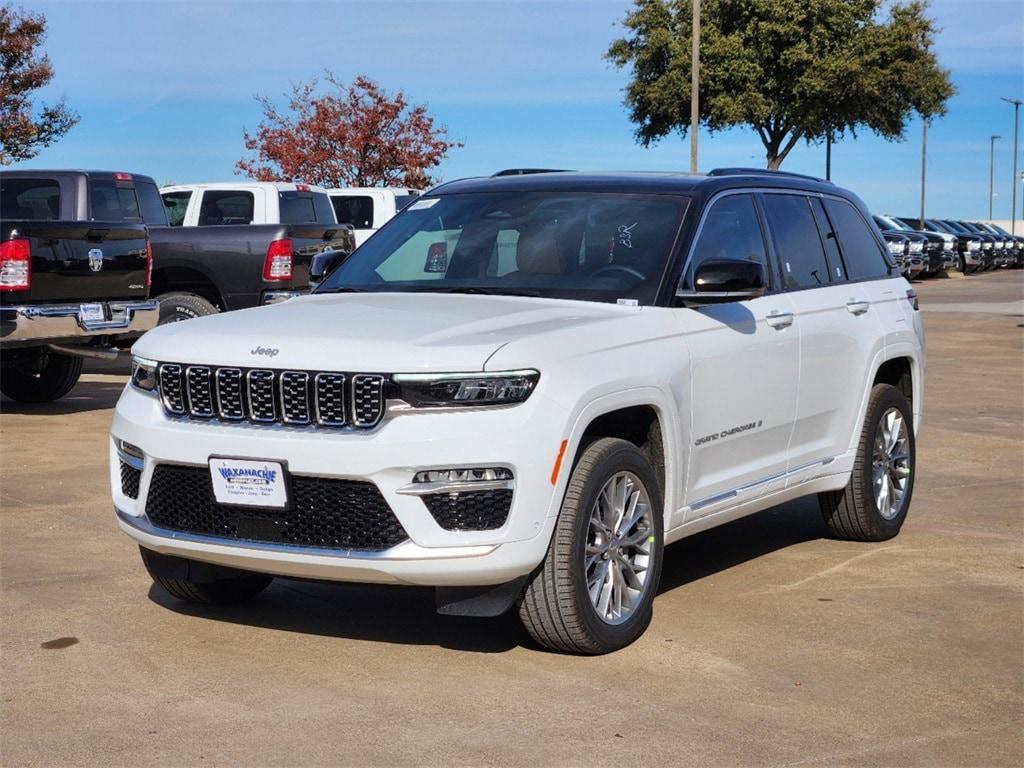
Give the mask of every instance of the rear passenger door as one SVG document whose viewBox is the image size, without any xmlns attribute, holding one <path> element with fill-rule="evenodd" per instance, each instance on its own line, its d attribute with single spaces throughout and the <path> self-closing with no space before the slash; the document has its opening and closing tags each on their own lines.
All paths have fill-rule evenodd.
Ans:
<svg viewBox="0 0 1024 768">
<path fill-rule="evenodd" d="M 711 259 L 755 260 L 765 265 L 770 287 L 764 296 L 752 300 L 678 310 L 690 355 L 689 398 L 691 410 L 690 456 L 687 471 L 687 521 L 716 513 L 722 509 L 757 498 L 776 488 L 786 470 L 788 442 L 796 412 L 797 379 L 799 366 L 799 337 L 790 296 L 781 290 L 769 262 L 763 224 L 752 193 L 729 193 L 711 202 L 701 222 L 683 278 L 685 287 L 692 290 L 695 271 L 703 261 Z"/>
<path fill-rule="evenodd" d="M 857 282 L 849 282 L 837 235 L 818 196 L 804 194 L 764 192 L 762 200 L 786 292 L 791 297 L 800 338 L 800 357 L 795 420 L 789 444 L 787 486 L 823 473 L 825 465 L 848 449 L 855 419 L 864 393 L 866 372 L 883 331 L 874 295 Z"/>
</svg>

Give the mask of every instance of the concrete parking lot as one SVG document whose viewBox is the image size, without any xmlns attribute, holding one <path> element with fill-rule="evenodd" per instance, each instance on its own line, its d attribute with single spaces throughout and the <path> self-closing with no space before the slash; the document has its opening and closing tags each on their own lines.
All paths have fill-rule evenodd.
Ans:
<svg viewBox="0 0 1024 768">
<path fill-rule="evenodd" d="M 437 617 L 430 590 L 279 581 L 248 606 L 211 610 L 181 604 L 151 586 L 133 545 L 117 531 L 109 503 L 106 432 L 124 376 L 90 373 L 66 400 L 37 408 L 4 401 L 0 418 L 0 698 L 0 764 L 13 765 L 349 764 L 354 765 L 1022 765 L 1024 749 L 1024 272 L 1003 272 L 920 283 L 929 354 L 924 426 L 918 441 L 918 475 L 911 515 L 899 538 L 876 546 L 829 540 L 814 499 L 788 504 L 670 546 L 653 623 L 640 642 L 610 657 L 578 658 L 543 652 L 530 645 L 512 616 L 483 621 Z"/>
</svg>

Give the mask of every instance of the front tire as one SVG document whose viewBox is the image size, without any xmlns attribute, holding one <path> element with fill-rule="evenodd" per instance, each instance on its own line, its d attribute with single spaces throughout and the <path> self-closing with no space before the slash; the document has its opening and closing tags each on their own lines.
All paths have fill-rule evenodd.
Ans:
<svg viewBox="0 0 1024 768">
<path fill-rule="evenodd" d="M 225 605 L 247 601 L 257 596 L 273 581 L 273 577 L 265 574 L 219 569 L 226 573 L 232 573 L 231 576 L 200 581 L 184 578 L 176 578 L 166 575 L 166 562 L 169 558 L 161 555 L 140 547 L 141 558 L 152 580 L 171 596 L 190 603 Z M 181 558 L 170 558 L 177 561 L 183 561 L 186 565 L 190 562 Z"/>
<path fill-rule="evenodd" d="M 854 541 L 885 541 L 898 534 L 909 510 L 916 468 L 916 451 L 912 412 L 909 402 L 899 390 L 889 384 L 877 384 L 872 390 L 857 452 L 854 468 L 847 486 L 843 490 L 819 494 L 819 501 L 825 521 L 836 538 Z"/>
<path fill-rule="evenodd" d="M 638 638 L 649 626 L 663 559 L 662 493 L 648 458 L 635 445 L 620 439 L 604 438 L 587 445 L 572 472 L 555 529 L 545 559 L 531 577 L 519 602 L 519 616 L 526 630 L 536 642 L 551 649 L 582 654 L 603 654 L 623 648 Z"/>
<path fill-rule="evenodd" d="M 42 403 L 55 401 L 68 393 L 77 383 L 82 372 L 84 358 L 50 352 L 41 352 L 39 357 L 5 367 L 0 377 L 0 392 L 14 400 L 27 403 Z"/>
</svg>

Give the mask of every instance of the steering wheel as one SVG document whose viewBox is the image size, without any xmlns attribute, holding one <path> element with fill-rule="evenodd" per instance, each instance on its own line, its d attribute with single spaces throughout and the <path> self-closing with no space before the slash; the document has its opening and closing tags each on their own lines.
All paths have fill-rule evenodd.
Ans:
<svg viewBox="0 0 1024 768">
<path fill-rule="evenodd" d="M 644 282 L 647 279 L 645 274 L 634 268 L 617 264 L 609 264 L 601 267 L 594 271 L 590 276 L 595 277 L 602 276 L 602 273 L 623 272 Z"/>
</svg>

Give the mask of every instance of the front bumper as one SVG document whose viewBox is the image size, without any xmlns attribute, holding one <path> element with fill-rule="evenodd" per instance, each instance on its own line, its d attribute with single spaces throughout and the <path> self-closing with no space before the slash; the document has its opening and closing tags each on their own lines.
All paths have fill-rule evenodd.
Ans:
<svg viewBox="0 0 1024 768">
<path fill-rule="evenodd" d="M 110 433 L 111 487 L 119 528 L 144 547 L 166 554 L 278 575 L 331 580 L 414 584 L 426 586 L 469 586 L 499 584 L 529 573 L 544 557 L 561 498 L 551 480 L 552 465 L 562 438 L 563 409 L 536 391 L 525 404 L 497 409 L 408 412 L 388 417 L 372 431 L 186 421 L 167 417 L 157 399 L 128 387 L 119 401 Z M 206 467 L 212 455 L 286 462 L 290 475 L 374 483 L 409 538 L 384 551 L 350 551 L 223 538 L 169 530 L 154 526 L 144 512 L 153 472 L 158 463 Z M 407 487 L 418 470 L 490 466 L 507 467 L 515 476 L 512 502 L 505 524 L 493 530 L 455 531 L 441 528 L 419 496 L 409 494 Z M 136 499 L 122 493 L 118 439 L 137 447 L 145 457 L 136 461 L 141 472 Z"/>
<path fill-rule="evenodd" d="M 104 320 L 82 320 L 82 304 L 44 305 L 20 305 L 0 307 L 0 342 L 30 345 L 59 341 L 75 340 L 86 341 L 94 337 L 140 335 L 156 326 L 159 318 L 159 303 L 155 300 L 126 302 L 122 301 L 99 302 L 104 306 Z"/>
</svg>

